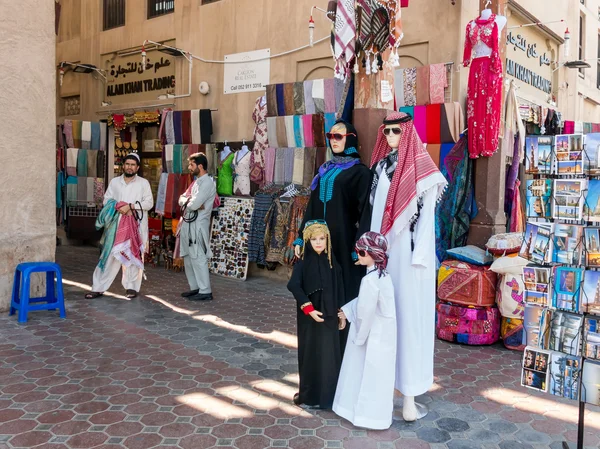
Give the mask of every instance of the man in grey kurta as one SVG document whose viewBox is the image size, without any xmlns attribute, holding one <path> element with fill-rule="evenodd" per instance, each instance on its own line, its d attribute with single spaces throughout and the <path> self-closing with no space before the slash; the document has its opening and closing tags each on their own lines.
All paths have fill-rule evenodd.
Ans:
<svg viewBox="0 0 600 449">
<path fill-rule="evenodd" d="M 202 152 L 190 155 L 188 168 L 197 178 L 190 188 L 179 199 L 179 204 L 182 208 L 183 214 L 179 237 L 180 241 L 180 255 L 184 258 L 185 273 L 191 290 L 181 295 L 191 300 L 212 300 L 212 294 L 209 275 L 208 261 L 211 256 L 210 245 L 210 220 L 216 193 L 216 188 L 213 180 L 207 173 L 207 158 Z"/>
</svg>

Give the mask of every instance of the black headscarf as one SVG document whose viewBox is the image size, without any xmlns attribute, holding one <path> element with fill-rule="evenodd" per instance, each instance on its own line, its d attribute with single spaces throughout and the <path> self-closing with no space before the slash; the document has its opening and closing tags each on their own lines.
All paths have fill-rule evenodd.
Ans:
<svg viewBox="0 0 600 449">
<path fill-rule="evenodd" d="M 346 136 L 345 149 L 344 153 L 336 156 L 350 157 L 355 158 L 360 158 L 358 151 L 358 134 L 356 128 L 350 123 L 342 119 L 338 119 L 331 128 L 333 129 L 336 125 L 341 124 L 345 126 L 347 134 L 355 134 Z M 350 150 L 354 149 L 355 151 Z"/>
</svg>

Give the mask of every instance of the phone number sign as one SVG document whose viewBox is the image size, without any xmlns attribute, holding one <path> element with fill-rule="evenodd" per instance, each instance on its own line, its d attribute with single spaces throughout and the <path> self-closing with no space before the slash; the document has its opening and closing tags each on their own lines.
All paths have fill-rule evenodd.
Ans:
<svg viewBox="0 0 600 449">
<path fill-rule="evenodd" d="M 263 49 L 254 51 L 229 55 L 225 55 L 224 80 L 224 94 L 230 94 L 259 91 L 265 90 L 266 86 L 270 83 L 270 49 Z"/>
</svg>

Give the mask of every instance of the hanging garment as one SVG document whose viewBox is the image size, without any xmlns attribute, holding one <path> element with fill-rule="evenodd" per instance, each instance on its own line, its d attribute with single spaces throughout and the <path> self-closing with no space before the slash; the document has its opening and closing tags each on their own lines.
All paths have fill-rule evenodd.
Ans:
<svg viewBox="0 0 600 449">
<path fill-rule="evenodd" d="M 72 120 L 72 125 L 73 145 L 71 146 L 78 148 L 82 148 L 82 122 L 79 120 Z"/>
<path fill-rule="evenodd" d="M 201 144 L 207 144 L 211 142 L 213 131 L 212 114 L 210 109 L 200 109 L 200 120 Z"/>
<path fill-rule="evenodd" d="M 192 140 L 191 116 L 191 110 L 185 110 L 181 112 L 182 128 L 182 139 L 181 144 L 188 144 L 193 143 Z"/>
<path fill-rule="evenodd" d="M 295 153 L 295 148 L 284 148 L 284 176 L 283 180 L 284 184 L 288 184 L 292 183 L 293 178 L 294 164 Z"/>
<path fill-rule="evenodd" d="M 165 211 L 165 205 L 167 190 L 168 173 L 161 173 L 160 177 L 159 184 L 156 201 L 155 212 L 160 215 L 164 215 Z"/>
<path fill-rule="evenodd" d="M 294 115 L 295 111 L 294 98 L 294 83 L 286 83 L 283 85 L 284 99 L 284 108 L 286 116 L 290 116 Z"/>
<path fill-rule="evenodd" d="M 63 130 L 65 137 L 67 147 L 72 148 L 74 147 L 73 128 L 73 124 L 72 120 L 64 120 Z"/>
<path fill-rule="evenodd" d="M 234 161 L 235 168 L 235 172 L 233 190 L 233 194 L 240 196 L 246 196 L 250 195 L 250 168 L 251 152 L 249 151 L 239 150 L 235 155 Z"/>
<path fill-rule="evenodd" d="M 295 251 L 295 247 L 294 243 L 302 222 L 309 200 L 309 196 L 300 195 L 292 198 L 290 202 L 290 210 L 287 231 L 287 237 L 282 263 L 285 265 L 293 266 L 296 260 Z"/>
<path fill-rule="evenodd" d="M 326 108 L 325 107 L 325 92 L 324 81 L 322 78 L 317 80 L 313 80 L 312 89 L 312 95 L 315 105 L 315 113 L 320 114 L 324 113 Z"/>
<path fill-rule="evenodd" d="M 191 110 L 190 115 L 191 137 L 191 144 L 201 144 L 200 119 L 200 111 L 197 109 L 194 110 Z"/>
<path fill-rule="evenodd" d="M 277 106 L 277 99 L 276 84 L 270 84 L 266 86 L 267 115 L 269 117 L 273 117 L 278 115 Z"/>
<path fill-rule="evenodd" d="M 182 172 L 182 149 L 183 145 L 179 144 L 175 145 L 173 145 L 172 162 L 173 165 L 172 170 L 173 173 L 181 174 Z"/>
<path fill-rule="evenodd" d="M 517 135 L 519 136 L 519 147 L 520 149 L 517 155 L 517 162 L 523 162 L 524 158 L 525 138 L 525 129 L 519 113 L 519 103 L 516 94 L 516 86 L 513 80 L 511 80 L 509 89 L 507 93 L 505 105 L 505 123 L 504 136 L 502 140 L 502 152 L 507 155 L 513 154 L 514 140 Z"/>
<path fill-rule="evenodd" d="M 278 116 L 276 119 L 276 139 L 279 145 L 270 145 L 277 148 L 287 146 L 288 137 L 287 133 L 286 124 L 286 116 Z"/>
<path fill-rule="evenodd" d="M 106 151 L 107 135 L 107 123 L 101 122 L 100 125 L 100 145 L 99 149 L 102 151 Z"/>
<path fill-rule="evenodd" d="M 467 98 L 467 119 L 470 157 L 475 158 L 492 156 L 498 148 L 498 140 L 502 99 L 502 66 L 499 53 L 499 38 L 498 27 L 495 21 L 497 15 L 493 14 L 487 20 L 477 19 L 467 25 L 463 60 L 465 68 L 470 65 Z M 490 57 L 476 57 L 471 61 L 473 49 L 480 43 L 492 49 Z"/>
<path fill-rule="evenodd" d="M 77 205 L 77 194 L 78 178 L 75 176 L 68 176 L 66 181 L 67 193 L 67 206 L 72 207 Z"/>
<path fill-rule="evenodd" d="M 175 112 L 171 110 L 166 111 L 165 127 L 164 127 L 166 143 L 172 145 L 176 143 L 175 140 L 174 113 Z"/>
<path fill-rule="evenodd" d="M 300 148 L 305 147 L 304 136 L 303 124 L 303 120 L 302 116 L 298 115 L 293 115 L 294 131 L 294 147 L 298 147 Z"/>
<path fill-rule="evenodd" d="M 314 145 L 314 141 L 312 125 L 312 115 L 302 115 L 302 122 L 304 138 L 304 144 L 303 146 L 307 147 L 311 147 Z"/>
<path fill-rule="evenodd" d="M 183 143 L 182 126 L 182 111 L 174 111 L 173 114 L 173 122 L 174 130 L 175 144 L 179 144 Z"/>
<path fill-rule="evenodd" d="M 92 140 L 91 127 L 91 122 L 87 121 L 83 121 L 82 123 L 81 121 L 81 138 L 82 144 L 81 148 L 86 149 L 91 149 Z"/>
<path fill-rule="evenodd" d="M 336 77 L 345 79 L 350 73 L 351 65 L 355 55 L 356 27 L 356 19 L 355 4 L 354 0 L 338 0 L 337 9 L 335 19 L 335 25 L 332 30 L 332 44 L 335 60 L 336 58 Z"/>
<path fill-rule="evenodd" d="M 277 109 L 277 116 L 285 116 L 285 110 L 284 89 L 284 84 L 279 83 L 276 86 Z"/>
<path fill-rule="evenodd" d="M 165 145 L 165 162 L 166 172 L 171 173 L 173 173 L 173 165 L 174 149 L 174 145 L 168 145 Z"/>
<path fill-rule="evenodd" d="M 308 80 L 303 82 L 303 92 L 304 98 L 305 114 L 315 114 L 316 112 L 315 107 L 315 103 L 313 97 L 313 80 Z"/>
<path fill-rule="evenodd" d="M 254 262 L 260 265 L 266 265 L 264 240 L 266 228 L 265 219 L 274 199 L 273 194 L 258 192 L 255 197 L 255 201 L 250 228 L 250 232 L 248 238 L 248 256 L 249 262 Z"/>
<path fill-rule="evenodd" d="M 218 170 L 217 187 L 217 191 L 219 195 L 223 195 L 230 196 L 233 194 L 233 170 L 232 165 L 235 155 L 232 151 L 225 159 Z"/>
<path fill-rule="evenodd" d="M 404 104 L 407 106 L 413 106 L 417 105 L 417 86 L 416 82 L 417 74 L 417 68 L 410 68 L 408 69 L 404 69 L 404 78 L 403 76 L 404 84 L 403 88 L 404 96 Z"/>
<path fill-rule="evenodd" d="M 309 187 L 315 175 L 315 164 L 317 148 L 312 147 L 304 149 L 303 177 L 302 184 L 305 187 Z"/>
<path fill-rule="evenodd" d="M 261 187 L 265 184 L 265 152 L 269 144 L 268 138 L 267 121 L 267 102 L 265 97 L 259 97 L 256 101 L 252 116 L 255 123 L 254 136 L 254 148 L 253 146 L 250 162 L 250 180 Z"/>
<path fill-rule="evenodd" d="M 440 104 L 444 103 L 445 99 L 445 88 L 447 87 L 446 66 L 445 64 L 434 64 L 430 66 L 430 81 L 429 85 L 430 95 L 430 104 Z"/>
<path fill-rule="evenodd" d="M 313 128 L 312 126 L 313 134 L 313 141 L 315 147 L 326 147 L 325 131 L 324 116 L 321 114 L 315 114 L 311 117 L 313 117 Z"/>
<path fill-rule="evenodd" d="M 285 153 L 284 148 L 277 148 L 275 152 L 275 160 L 274 175 L 273 182 L 280 185 L 284 183 L 285 175 L 285 163 L 284 161 L 285 157 Z"/>
<path fill-rule="evenodd" d="M 324 82 L 325 104 L 325 113 L 333 113 L 337 112 L 337 109 L 335 99 L 335 88 L 334 79 L 332 78 L 330 79 L 325 79 Z"/>
<path fill-rule="evenodd" d="M 426 106 L 414 106 L 414 114 L 413 118 L 414 122 L 414 126 L 420 139 L 423 143 L 427 143 L 427 113 Z"/>
<path fill-rule="evenodd" d="M 286 143 L 285 147 L 294 147 L 296 146 L 295 142 L 296 138 L 295 139 L 294 121 L 294 117 L 293 115 L 292 115 L 285 116 Z"/>
<path fill-rule="evenodd" d="M 430 102 L 430 89 L 429 85 L 430 81 L 430 73 L 429 66 L 424 66 L 416 68 L 416 105 L 428 105 Z"/>
</svg>

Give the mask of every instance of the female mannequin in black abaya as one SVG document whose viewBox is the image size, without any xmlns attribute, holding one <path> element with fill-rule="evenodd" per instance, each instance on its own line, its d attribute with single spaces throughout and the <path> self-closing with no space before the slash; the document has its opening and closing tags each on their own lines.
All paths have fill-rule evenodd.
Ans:
<svg viewBox="0 0 600 449">
<path fill-rule="evenodd" d="M 354 264 L 357 258 L 354 252 L 354 246 L 359 237 L 370 229 L 371 213 L 369 199 L 372 176 L 368 167 L 361 163 L 358 151 L 358 142 L 356 129 L 350 124 L 342 120 L 338 120 L 327 135 L 334 156 L 332 160 L 326 162 L 319 168 L 319 172 L 312 182 L 311 188 L 312 192 L 300 230 L 304 229 L 306 222 L 317 219 L 325 219 L 330 232 L 332 251 L 341 267 L 345 289 L 345 303 L 349 302 L 358 296 L 361 279 L 365 274 L 365 268 Z M 300 256 L 303 240 L 299 238 L 294 242 L 296 257 Z"/>
</svg>

